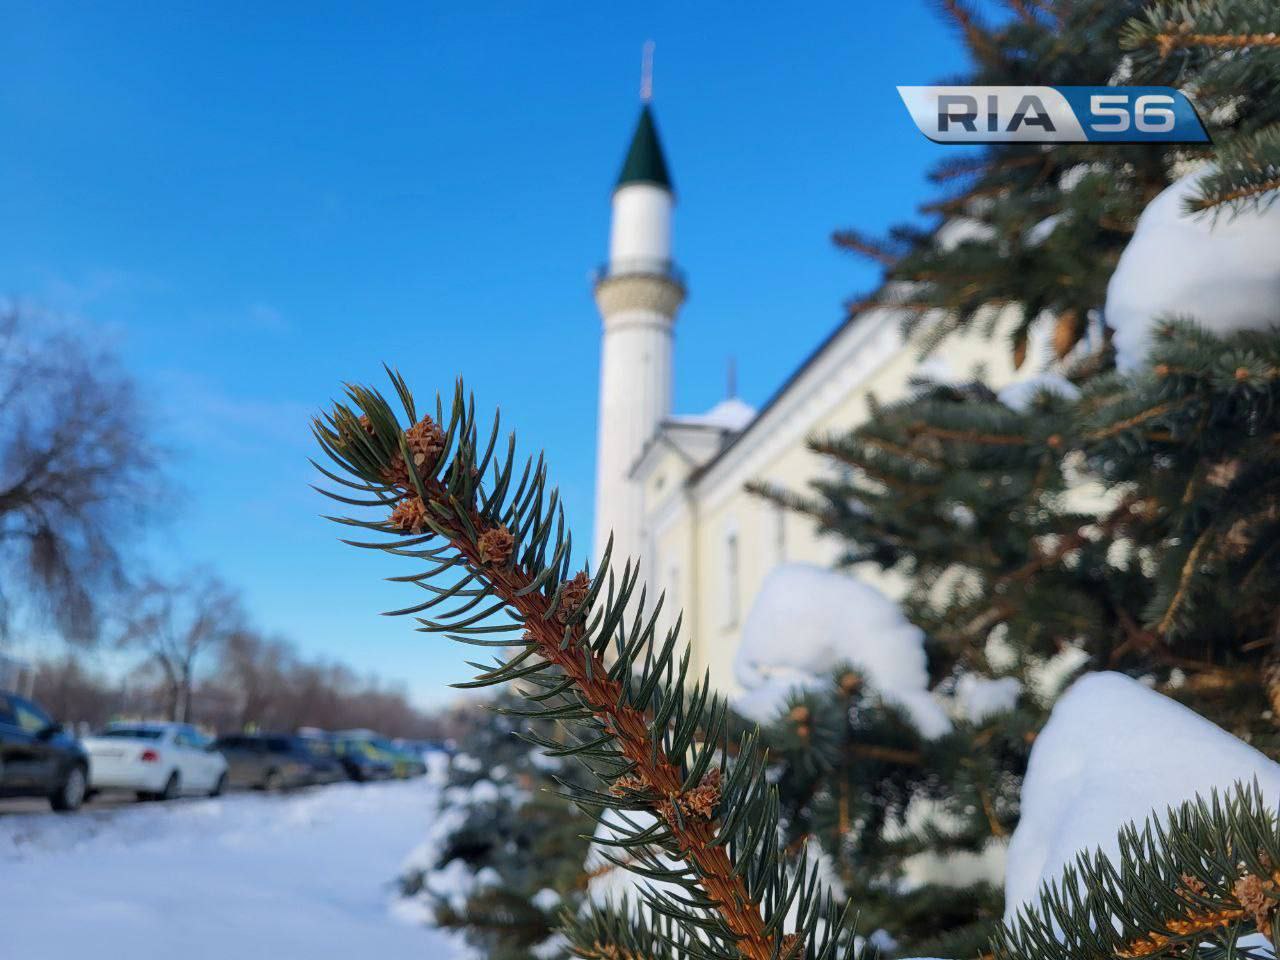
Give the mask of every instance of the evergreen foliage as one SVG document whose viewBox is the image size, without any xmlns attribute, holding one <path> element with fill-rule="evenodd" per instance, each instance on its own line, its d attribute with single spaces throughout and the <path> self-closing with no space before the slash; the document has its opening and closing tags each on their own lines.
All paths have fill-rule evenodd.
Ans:
<svg viewBox="0 0 1280 960">
<path fill-rule="evenodd" d="M 997 713 L 976 723 L 960 718 L 950 734 L 936 739 L 922 737 L 902 709 L 883 703 L 854 668 L 837 671 L 829 687 L 794 694 L 789 712 L 763 733 L 776 764 L 786 838 L 791 849 L 801 849 L 811 838 L 830 859 L 845 895 L 858 906 L 861 930 L 881 932 L 877 944 L 881 952 L 909 956 L 968 956 L 984 947 L 1004 908 L 1002 890 L 991 883 L 941 884 L 935 879 L 907 884 L 906 865 L 913 856 L 943 858 L 956 854 L 979 854 L 992 838 L 1006 838 L 1017 821 L 1019 788 L 1039 714 L 1025 709 Z M 909 809 L 919 809 L 922 800 L 930 813 L 924 825 L 910 824 Z"/>
<path fill-rule="evenodd" d="M 1000 894 L 981 884 L 949 888 L 900 882 L 908 856 L 978 850 L 1014 827 L 1029 748 L 1051 705 L 1054 663 L 1140 675 L 1274 757 L 1280 750 L 1280 663 L 1276 656 L 1275 597 L 1280 593 L 1280 503 L 1276 500 L 1280 338 L 1275 332 L 1210 335 L 1188 319 L 1171 318 L 1159 329 L 1149 364 L 1125 377 L 1114 372 L 1100 310 L 1113 267 L 1147 201 L 1194 161 L 1216 160 L 1197 206 L 1239 208 L 1274 201 L 1276 163 L 1267 145 L 1276 120 L 1276 8 L 1257 1 L 1176 4 L 1048 3 L 1018 5 L 1010 22 L 987 28 L 968 7 L 947 3 L 977 63 L 966 83 L 1139 82 L 1178 85 L 1192 96 L 1219 146 L 1216 152 L 1162 146 L 1002 145 L 940 167 L 933 178 L 956 192 L 930 209 L 947 221 L 938 231 L 897 230 L 887 244 L 845 232 L 835 242 L 885 265 L 887 282 L 876 300 L 899 308 L 926 351 L 950 331 L 979 321 L 989 332 L 1012 317 L 1014 365 L 1024 363 L 1030 324 L 1047 316 L 1063 374 L 1026 403 L 1004 403 L 986 385 L 919 383 L 906 399 L 872 406 L 870 419 L 850 432 L 812 438 L 809 445 L 830 467 L 803 492 L 757 484 L 755 492 L 806 515 L 844 544 L 843 565 L 876 567 L 906 581 L 906 612 L 926 631 L 931 683 L 944 696 L 964 677 L 1016 677 L 1024 690 L 1014 710 L 969 723 L 938 743 L 915 742 L 856 703 L 847 715 L 840 685 L 795 700 L 809 737 L 794 737 L 795 711 L 764 735 L 780 757 L 784 821 L 793 835 L 813 834 L 836 861 L 857 866 L 841 873 L 867 924 L 893 934 L 899 954 L 971 956 L 998 927 Z M 857 802 L 882 817 L 852 815 L 853 830 L 828 828 L 833 800 L 845 780 L 864 788 Z M 887 735 L 908 754 L 879 772 L 841 751 L 881 744 Z M 906 816 L 913 799 L 932 813 L 922 828 Z"/>
<path fill-rule="evenodd" d="M 1060 650 L 1080 651 L 1084 668 L 1119 670 L 1155 680 L 1160 689 L 1274 756 L 1280 751 L 1278 667 L 1275 658 L 1275 597 L 1280 595 L 1280 472 L 1274 438 L 1280 430 L 1280 336 L 1249 332 L 1218 338 L 1184 322 L 1165 326 L 1149 368 L 1137 374 L 1095 376 L 1075 400 L 1045 391 L 1027 410 L 1011 410 L 982 387 L 936 387 L 879 411 L 873 419 L 846 436 L 815 441 L 814 447 L 852 469 L 845 482 L 819 481 L 807 496 L 762 490 L 809 515 L 848 544 L 847 563 L 869 562 L 906 576 L 908 612 L 929 632 L 930 667 L 941 693 L 961 675 L 1018 677 L 1026 689 Z M 1016 709 L 971 725 L 963 722 L 943 741 L 913 743 L 899 730 L 893 744 L 914 752 L 920 766 L 883 776 L 833 752 L 826 722 L 816 720 L 806 747 L 829 776 L 862 786 L 859 803 L 900 815 L 910 797 L 926 798 L 941 817 L 967 825 L 955 835 L 928 826 L 906 841 L 865 845 L 849 893 L 872 904 L 866 882 L 878 880 L 888 908 L 884 917 L 863 912 L 917 952 L 916 938 L 958 933 L 995 920 L 994 899 L 951 921 L 941 912 L 914 926 L 904 903 L 956 909 L 955 891 L 917 887 L 904 894 L 893 882 L 905 857 L 927 849 L 941 855 L 1001 837 L 1017 823 L 1017 794 L 1031 744 L 1049 703 L 1024 694 Z M 778 780 L 795 830 L 811 830 L 836 858 L 857 843 L 863 831 L 823 833 L 823 807 L 807 801 L 805 780 L 789 769 Z M 865 710 L 854 707 L 844 732 L 854 746 L 882 743 L 886 728 L 856 723 Z M 841 693 L 834 683 L 823 708 L 839 726 Z M 933 955 L 961 955 L 954 941 L 945 938 Z M 816 763 L 782 753 L 790 767 Z M 766 737 L 786 743 L 785 730 Z"/>
<path fill-rule="evenodd" d="M 1046 390 L 1025 410 L 1011 409 L 982 387 L 934 387 L 885 408 L 850 434 L 814 441 L 813 448 L 851 468 L 847 482 L 818 481 L 807 497 L 761 490 L 810 515 L 849 544 L 846 563 L 869 562 L 907 575 L 912 618 L 930 631 L 932 669 L 941 676 L 957 669 L 992 673 L 987 641 L 996 626 L 1023 666 L 1031 666 L 1071 645 L 1085 651 L 1090 666 L 1158 677 L 1165 691 L 1262 747 L 1272 746 L 1274 723 L 1265 716 L 1276 692 L 1271 645 L 1256 642 L 1274 629 L 1274 599 L 1280 589 L 1280 508 L 1275 434 L 1280 430 L 1280 336 L 1246 331 L 1218 338 L 1185 321 L 1161 327 L 1150 367 L 1129 376 L 1110 374 L 1090 379 L 1076 400 Z"/>
<path fill-rule="evenodd" d="M 460 382 L 447 417 L 438 400 L 434 418 L 420 415 L 405 383 L 391 376 L 405 423 L 378 391 L 349 386 L 346 400 L 314 423 L 316 438 L 337 469 L 318 467 L 340 490 L 325 491 L 339 502 L 379 512 L 380 517 L 335 519 L 377 538 L 349 543 L 425 563 L 425 568 L 398 578 L 429 596 L 395 613 L 416 616 L 424 629 L 495 651 L 493 663 L 476 662 L 477 678 L 463 686 L 482 687 L 517 681 L 525 703 L 504 709 L 509 715 L 559 722 L 564 739 L 551 739 L 527 727 L 521 734 L 554 756 L 578 758 L 594 778 L 591 788 L 560 781 L 575 804 L 598 818 L 608 808 L 649 813 L 654 824 L 621 831 L 610 858 L 641 876 L 673 885 L 644 891 L 647 908 L 673 921 L 674 935 L 653 956 L 771 960 L 852 956 L 851 910 L 818 888 L 817 868 L 803 855 L 788 863 L 777 843 L 779 804 L 757 736 L 748 734 L 727 747 L 725 702 L 702 680 L 688 676 L 689 655 L 675 628 L 663 639 L 654 632 L 660 597 L 649 612 L 633 565 L 613 573 L 607 552 L 596 575 L 574 571 L 571 536 L 542 458 L 517 463 L 514 435 L 501 453 L 498 420 L 483 430 Z"/>
<path fill-rule="evenodd" d="M 852 314 L 875 302 L 897 306 L 912 328 L 922 328 L 926 350 L 956 328 L 1007 329 L 1017 366 L 1026 358 L 1030 326 L 1042 317 L 1053 318 L 1056 355 L 1064 357 L 1098 320 L 1109 279 L 1144 207 L 1191 163 L 1211 156 L 1207 146 L 1097 143 L 1042 145 L 1008 143 L 942 162 L 930 177 L 944 192 L 921 211 L 934 219 L 923 227 L 899 226 L 885 242 L 848 230 L 835 233 L 835 244 L 885 267 L 885 283 L 876 294 L 849 303 Z M 1275 10 L 1255 0 L 1169 4 L 1146 9 L 1142 0 L 1011 2 L 1012 14 L 989 24 L 967 5 L 950 0 L 940 6 L 955 22 L 975 66 L 959 82 L 969 84 L 1080 84 L 1143 83 L 1178 86 L 1190 93 L 1212 138 L 1232 145 L 1219 156 L 1221 171 L 1206 188 L 1215 203 L 1230 196 L 1256 196 L 1277 178 L 1276 99 L 1271 95 L 1277 55 Z M 1211 36 L 1196 45 L 1195 25 L 1216 33 L 1258 28 L 1254 42 L 1213 47 Z M 1205 50 L 1238 52 L 1245 56 L 1210 56 Z M 1120 48 L 1121 35 L 1135 53 L 1126 58 Z"/>
<path fill-rule="evenodd" d="M 1199 211 L 1272 204 L 1280 187 L 1280 102 L 1274 97 L 1280 72 L 1280 12 L 1274 4 L 1253 0 L 1166 0 L 1156 3 L 1128 23 L 1122 35 L 1122 45 L 1131 50 L 1136 79 L 1167 78 L 1193 91 L 1197 100 L 1219 105 L 1220 114 L 1233 120 L 1215 136 L 1215 170 L 1199 183 L 1200 195 L 1191 202 L 1190 209 Z"/>
</svg>

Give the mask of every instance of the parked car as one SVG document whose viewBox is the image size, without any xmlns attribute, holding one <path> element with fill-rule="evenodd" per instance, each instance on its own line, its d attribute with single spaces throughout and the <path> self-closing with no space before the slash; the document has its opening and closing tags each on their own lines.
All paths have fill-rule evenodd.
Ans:
<svg viewBox="0 0 1280 960">
<path fill-rule="evenodd" d="M 312 784 L 312 764 L 308 753 L 295 737 L 285 734 L 235 734 L 221 736 L 215 743 L 225 756 L 229 765 L 229 781 L 231 785 L 271 791 L 301 787 Z"/>
<path fill-rule="evenodd" d="M 87 794 L 89 761 L 81 744 L 36 704 L 15 694 L 0 691 L 0 796 L 47 797 L 54 810 L 61 812 L 73 811 L 79 808 Z"/>
<path fill-rule="evenodd" d="M 337 756 L 334 745 L 327 737 L 310 735 L 298 736 L 296 741 L 311 767 L 310 783 L 318 785 L 344 781 L 348 779 L 346 769 Z"/>
<path fill-rule="evenodd" d="M 424 759 L 422 752 L 412 745 L 380 741 L 385 749 L 393 753 L 397 759 L 396 774 L 402 778 L 409 778 L 425 775 L 427 771 L 427 765 Z"/>
<path fill-rule="evenodd" d="M 393 761 L 366 741 L 339 735 L 333 738 L 335 753 L 350 779 L 357 782 L 366 782 L 390 779 L 394 774 L 394 765 Z"/>
<path fill-rule="evenodd" d="M 420 756 L 398 749 L 387 739 L 371 731 L 365 730 L 351 730 L 338 734 L 352 749 L 389 768 L 391 776 L 401 780 L 427 772 L 425 764 Z"/>
<path fill-rule="evenodd" d="M 99 733 L 83 740 L 89 756 L 89 786 L 92 791 L 117 790 L 134 792 L 140 800 L 170 800 L 183 795 L 219 796 L 228 783 L 227 761 L 215 748 L 212 741 L 190 725 L 174 723 L 112 723 Z"/>
</svg>

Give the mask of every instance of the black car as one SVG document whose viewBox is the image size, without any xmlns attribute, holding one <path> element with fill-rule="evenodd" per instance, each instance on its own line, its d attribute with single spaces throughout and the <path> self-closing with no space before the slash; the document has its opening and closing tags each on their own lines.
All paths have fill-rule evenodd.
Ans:
<svg viewBox="0 0 1280 960">
<path fill-rule="evenodd" d="M 88 778 L 88 757 L 79 742 L 35 704 L 15 694 L 0 691 L 0 797 L 47 797 L 54 810 L 64 812 L 78 809 L 86 797 Z"/>
</svg>

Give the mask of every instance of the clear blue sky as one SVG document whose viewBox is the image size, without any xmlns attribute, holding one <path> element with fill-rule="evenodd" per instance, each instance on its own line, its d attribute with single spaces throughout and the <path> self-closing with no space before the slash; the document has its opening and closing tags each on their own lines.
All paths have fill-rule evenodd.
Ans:
<svg viewBox="0 0 1280 960">
<path fill-rule="evenodd" d="M 162 570 L 210 563 L 244 592 L 256 622 L 311 651 L 405 680 L 420 703 L 436 702 L 466 671 L 460 649 L 376 614 L 413 598 L 377 576 L 403 570 L 338 544 L 310 482 L 308 418 L 347 379 L 376 379 L 384 360 L 399 366 L 421 393 L 449 384 L 462 371 L 484 404 L 500 404 L 527 446 L 545 446 L 583 544 L 589 541 L 599 327 L 587 275 L 605 254 L 610 189 L 636 117 L 641 42 L 656 40 L 655 110 L 679 194 L 675 246 L 692 291 L 677 328 L 676 408 L 696 412 L 721 399 L 727 355 L 736 355 L 741 395 L 759 405 L 840 319 L 842 299 L 875 283 L 874 270 L 831 249 L 829 232 L 843 225 L 879 229 L 905 217 L 930 193 L 922 175 L 943 154 L 913 127 L 893 86 L 940 80 L 963 69 L 959 43 L 923 0 L 897 4 L 497 4 L 3 3 L 0 39 L 0 291 L 61 315 L 111 344 L 142 383 L 157 433 L 173 450 L 177 497 L 149 555 Z"/>
</svg>

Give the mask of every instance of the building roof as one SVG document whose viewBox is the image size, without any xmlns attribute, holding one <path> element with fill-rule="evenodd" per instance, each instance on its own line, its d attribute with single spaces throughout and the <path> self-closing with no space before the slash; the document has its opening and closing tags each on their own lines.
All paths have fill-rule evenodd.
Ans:
<svg viewBox="0 0 1280 960">
<path fill-rule="evenodd" d="M 673 185 L 661 145 L 650 105 L 644 103 L 623 165 L 615 188 L 634 183 L 648 183 L 662 187 L 674 193 Z"/>
<path fill-rule="evenodd" d="M 811 352 L 765 403 L 750 421 L 745 424 L 742 429 L 734 434 L 715 456 L 694 470 L 686 481 L 690 484 L 694 484 L 713 469 L 727 454 L 762 423 L 766 416 L 778 403 L 837 341 L 867 314 L 863 312 L 848 315 Z"/>
<path fill-rule="evenodd" d="M 673 422 L 689 426 L 707 426 L 730 431 L 741 431 L 756 417 L 756 409 L 737 397 L 728 397 L 703 414 L 674 415 L 668 419 Z"/>
</svg>

